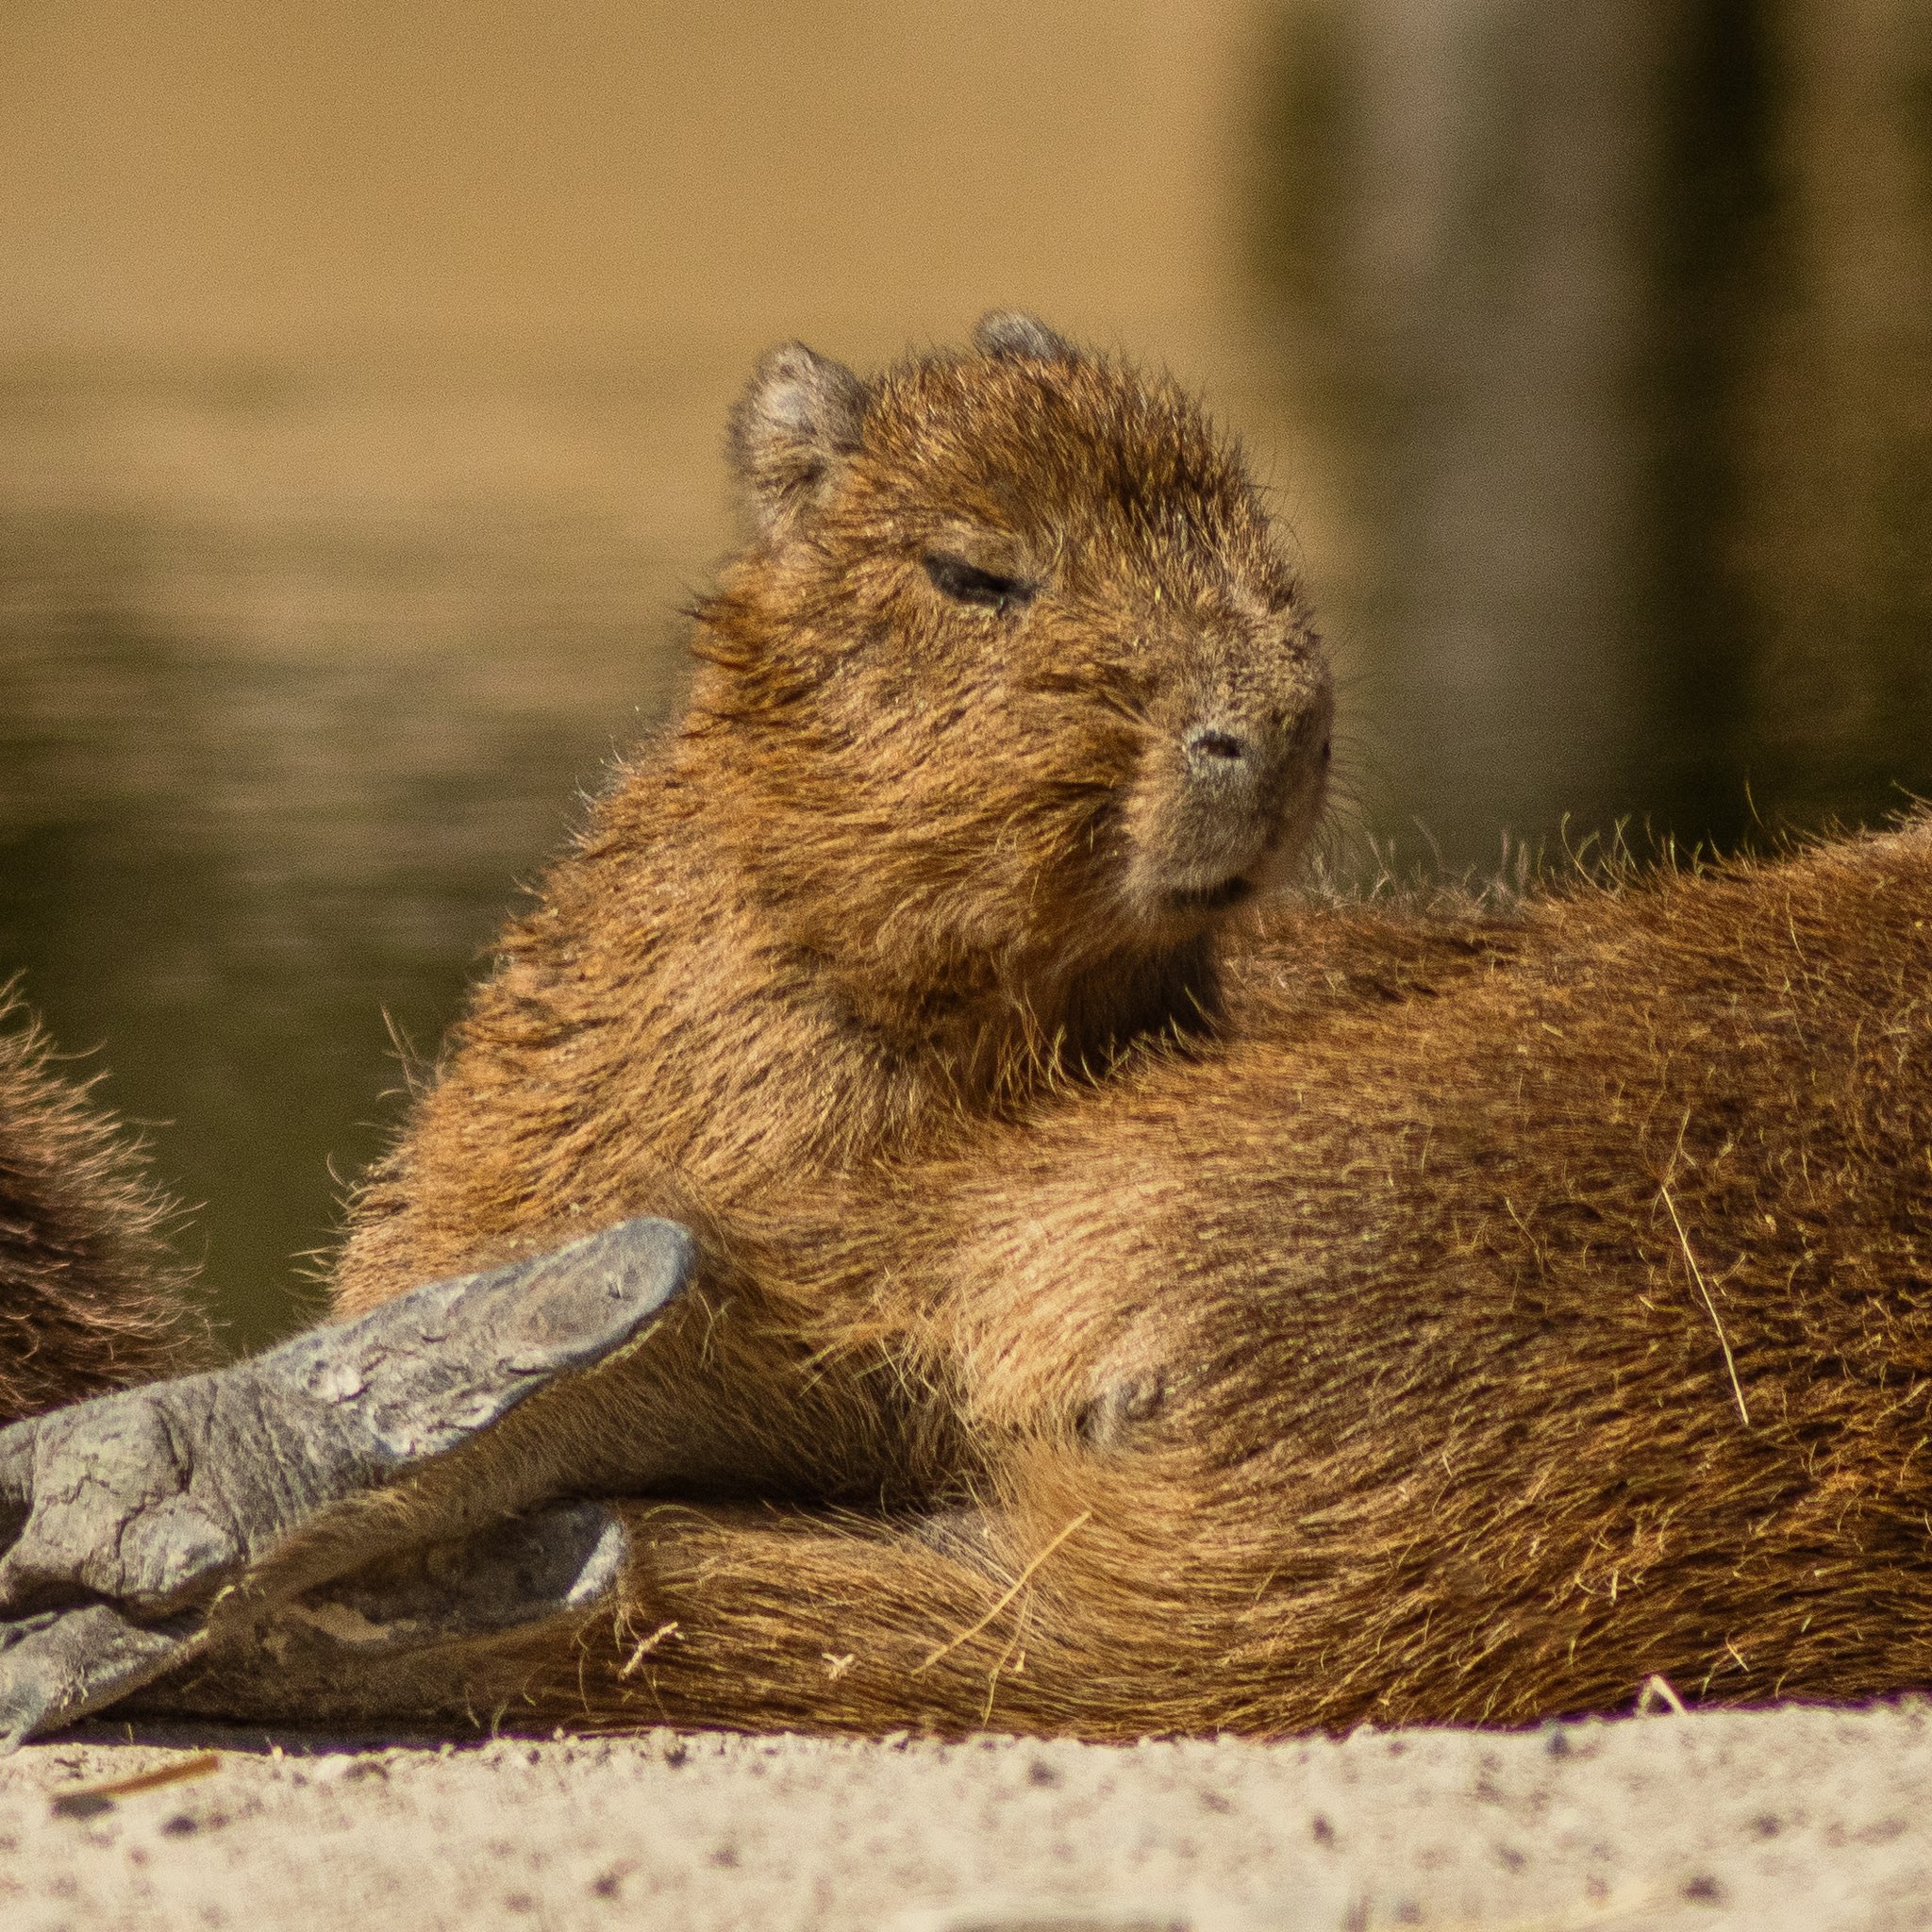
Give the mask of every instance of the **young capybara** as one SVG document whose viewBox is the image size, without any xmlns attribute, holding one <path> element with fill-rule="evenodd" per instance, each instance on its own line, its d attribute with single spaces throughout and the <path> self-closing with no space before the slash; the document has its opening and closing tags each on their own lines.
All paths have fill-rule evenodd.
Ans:
<svg viewBox="0 0 1932 1932">
<path fill-rule="evenodd" d="M 1748 862 L 1573 885 L 1499 909 L 1447 900 L 1236 909 L 1305 839 L 1322 795 L 1327 681 L 1240 466 L 1172 392 L 1003 318 L 970 357 L 919 359 L 868 385 L 795 349 L 767 362 L 735 432 L 758 526 L 696 627 L 705 671 L 678 733 L 621 777 L 506 952 L 403 1141 L 359 1203 L 340 1276 L 343 1309 L 637 1212 L 673 1213 L 699 1235 L 699 1280 L 621 1361 L 539 1397 L 365 1517 L 384 1565 L 409 1542 L 561 1494 L 611 1497 L 628 1542 L 614 1590 L 528 1634 L 452 1635 L 294 1684 L 273 1652 L 217 1660 L 160 1701 L 235 1715 L 544 1724 L 1276 1733 L 1374 1722 L 1515 1721 L 1625 1705 L 1654 1674 L 1691 1700 L 1867 1696 L 1925 1682 L 1931 1636 L 1932 824 Z M 432 1575 L 463 1561 L 460 1540 L 422 1553 Z"/>
<path fill-rule="evenodd" d="M 1923 1474 L 1932 1196 L 1932 843 L 1924 825 L 1758 863 L 1555 891 L 1503 915 L 1448 903 L 1228 912 L 1307 832 L 1326 757 L 1328 689 L 1250 489 L 1184 403 L 1019 321 L 998 321 L 974 357 L 919 360 L 869 386 L 791 350 L 766 365 L 735 430 L 761 522 L 696 631 L 706 675 L 671 745 L 624 774 L 466 1022 L 441 1080 L 360 1208 L 341 1269 L 341 1307 L 641 1209 L 681 1215 L 708 1244 L 707 1287 L 586 1408 L 503 1433 L 490 1484 L 654 1492 L 630 1509 L 635 1565 L 618 1613 L 597 1612 L 569 1646 L 479 1645 L 466 1682 L 472 1707 L 541 1721 L 1070 1729 L 1089 1734 L 1532 1717 L 1624 1704 L 1653 1672 L 1708 1699 L 1861 1695 L 1925 1681 L 1932 1591 Z"/>
<path fill-rule="evenodd" d="M 794 343 L 767 356 L 733 418 L 729 446 L 750 509 L 750 541 L 695 615 L 696 681 L 681 723 L 617 773 L 584 833 L 515 926 L 396 1149 L 359 1193 L 335 1282 L 336 1309 L 351 1314 L 425 1280 L 531 1254 L 637 1213 L 666 1213 L 698 1234 L 705 1278 L 605 1400 L 616 1412 L 560 1448 L 569 1481 L 874 1494 L 929 1483 L 882 1357 L 852 1346 L 823 1353 L 825 1319 L 850 1342 L 852 1309 L 792 1300 L 758 1247 L 768 1221 L 888 1162 L 931 1154 L 980 1124 L 1203 1032 L 1220 1007 L 1218 940 L 1240 907 L 1289 872 L 1323 811 L 1332 702 L 1329 671 L 1254 484 L 1193 403 L 1171 385 L 1082 355 L 1032 318 L 996 312 L 980 323 L 973 353 L 918 357 L 870 382 Z"/>
<path fill-rule="evenodd" d="M 0 1425 L 62 1404 L 189 1368 L 203 1357 L 206 1341 L 189 1299 L 185 1274 L 170 1256 L 161 1233 L 172 1211 L 148 1179 L 135 1151 L 87 1101 L 84 1090 L 53 1072 L 48 1046 L 10 997 L 0 996 Z"/>
</svg>

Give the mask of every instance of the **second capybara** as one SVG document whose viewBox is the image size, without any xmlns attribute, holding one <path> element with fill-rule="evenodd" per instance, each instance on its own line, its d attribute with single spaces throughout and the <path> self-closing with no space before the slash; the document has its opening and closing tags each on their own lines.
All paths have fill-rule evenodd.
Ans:
<svg viewBox="0 0 1932 1932">
<path fill-rule="evenodd" d="M 173 1257 L 163 1235 L 172 1212 L 126 1139 L 89 1102 L 84 1087 L 59 1075 L 45 1040 L 10 998 L 0 998 L 0 1424 L 70 1402 L 198 1365 L 208 1353 L 207 1338 L 189 1293 L 187 1273 Z"/>
</svg>

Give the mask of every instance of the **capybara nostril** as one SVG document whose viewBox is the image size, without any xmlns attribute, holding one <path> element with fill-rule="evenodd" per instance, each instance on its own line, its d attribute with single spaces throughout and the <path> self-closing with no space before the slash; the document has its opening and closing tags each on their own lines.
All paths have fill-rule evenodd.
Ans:
<svg viewBox="0 0 1932 1932">
<path fill-rule="evenodd" d="M 1190 732 L 1183 743 L 1189 764 L 1198 774 L 1206 776 L 1224 776 L 1241 768 L 1252 766 L 1257 758 L 1257 746 L 1250 736 L 1221 725 L 1204 725 Z"/>
</svg>

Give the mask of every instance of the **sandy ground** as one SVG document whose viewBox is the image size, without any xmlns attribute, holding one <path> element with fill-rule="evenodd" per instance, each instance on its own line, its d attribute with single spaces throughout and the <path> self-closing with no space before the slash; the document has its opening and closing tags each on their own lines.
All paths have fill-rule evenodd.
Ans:
<svg viewBox="0 0 1932 1932">
<path fill-rule="evenodd" d="M 1415 1924 L 1491 1927 L 1882 1928 L 1932 1925 L 1932 1704 L 1890 1707 L 1633 1718 L 1519 1733 L 1406 1732 L 1275 1744 L 1152 1741 L 1128 1749 L 991 1739 L 957 1745 L 680 1736 L 365 1748 L 204 1733 L 57 1740 L 0 1762 L 0 1924 L 8 1932 L 195 1928 L 478 1927 L 881 1928 L 881 1932 L 1039 1932 L 1068 1925 L 1119 1932 L 1325 1932 Z M 117 1794 L 99 1788 L 159 1769 L 174 1779 Z"/>
</svg>

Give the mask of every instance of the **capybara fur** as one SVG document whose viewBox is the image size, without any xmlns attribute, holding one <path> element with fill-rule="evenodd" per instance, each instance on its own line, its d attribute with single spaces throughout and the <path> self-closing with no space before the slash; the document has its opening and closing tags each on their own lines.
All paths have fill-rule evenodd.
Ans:
<svg viewBox="0 0 1932 1932">
<path fill-rule="evenodd" d="M 1932 838 L 1923 824 L 1786 858 L 1571 885 L 1499 911 L 1445 900 L 1237 912 L 1232 902 L 1306 836 L 1327 736 L 1326 677 L 1240 469 L 1170 391 L 1007 323 L 972 357 L 920 359 L 867 386 L 791 350 L 766 364 L 735 432 L 760 514 L 751 545 L 696 620 L 703 675 L 680 730 L 622 774 L 464 1022 L 440 1080 L 359 1205 L 340 1277 L 341 1307 L 641 1209 L 679 1213 L 701 1231 L 706 1278 L 632 1366 L 504 1428 L 489 1481 L 511 1503 L 543 1486 L 654 1492 L 626 1507 L 636 1555 L 625 1600 L 561 1644 L 479 1643 L 463 1677 L 469 1713 L 515 1722 L 1136 1733 L 1534 1717 L 1626 1705 L 1654 1673 L 1694 1700 L 1873 1695 L 1932 1676 L 1927 1274 L 1932 1241 Z M 1202 729 L 1236 739 L 1229 787 L 1190 750 Z"/>
<path fill-rule="evenodd" d="M 1867 1697 L 1932 1679 L 1932 824 L 1788 858 L 1547 896 L 1497 922 L 1464 912 L 1305 909 L 1269 924 L 1231 973 L 1224 1044 L 1137 1068 L 1074 1105 L 872 1191 L 800 1256 L 918 1285 L 905 1373 L 953 1407 L 969 1456 L 953 1496 L 925 1514 L 634 1505 L 635 1599 L 619 1624 L 587 1626 L 576 1656 L 510 1655 L 490 1676 L 508 1707 L 546 1720 L 959 1731 L 980 1725 L 1093 1736 L 1534 1719 L 1629 1706 L 1655 1673 L 1691 1703 Z"/>
<path fill-rule="evenodd" d="M 171 1210 L 151 1183 L 135 1150 L 88 1101 L 83 1088 L 55 1072 L 47 1044 L 12 998 L 0 991 L 0 1425 L 69 1402 L 199 1365 L 207 1338 L 190 1301 L 186 1274 L 174 1259 L 163 1236 Z"/>
<path fill-rule="evenodd" d="M 983 328 L 977 356 L 924 358 L 868 384 L 794 350 L 767 363 L 737 422 L 758 527 L 695 626 L 703 671 L 685 724 L 620 778 L 508 946 L 401 1143 L 358 1203 L 341 1273 L 342 1308 L 639 1210 L 677 1213 L 700 1234 L 702 1275 L 664 1327 L 618 1366 L 531 1400 L 451 1477 L 505 1507 L 570 1490 L 619 1496 L 632 1545 L 622 1595 L 572 1628 L 425 1653 L 418 1692 L 373 1710 L 349 1673 L 335 1715 L 485 1723 L 1137 1734 L 1536 1718 L 1626 1706 L 1655 1674 L 1689 1701 L 1865 1697 L 1932 1677 L 1932 828 L 1925 820 L 1762 860 L 1575 881 L 1493 908 L 1455 899 L 1238 907 L 1301 845 L 1320 800 L 1328 689 L 1295 591 L 1238 464 L 1174 394 L 1009 317 Z"/>
</svg>

